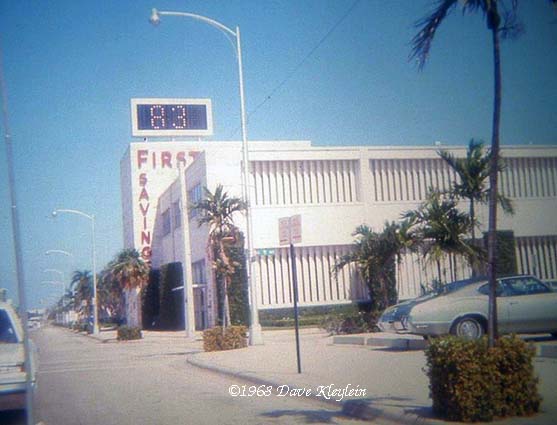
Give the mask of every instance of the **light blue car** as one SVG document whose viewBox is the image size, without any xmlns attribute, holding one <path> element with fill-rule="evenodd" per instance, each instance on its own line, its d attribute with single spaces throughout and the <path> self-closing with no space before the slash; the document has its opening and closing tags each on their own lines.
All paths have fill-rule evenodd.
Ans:
<svg viewBox="0 0 557 425">
<path fill-rule="evenodd" d="M 23 335 L 23 329 L 19 318 L 11 305 L 6 303 L 0 303 L 0 411 L 9 410 L 17 410 L 24 409 L 26 404 L 26 376 Z M 33 388 L 36 382 L 35 369 L 36 364 L 34 350 L 31 357 L 30 375 Z"/>
<path fill-rule="evenodd" d="M 486 279 L 463 287 L 457 290 L 428 300 L 413 307 L 408 316 L 408 325 L 410 333 L 421 335 L 425 337 L 452 334 L 472 339 L 479 338 L 486 333 L 487 328 L 489 284 Z M 549 285 L 532 276 L 521 275 L 501 278 L 497 282 L 497 305 L 498 327 L 500 333 L 549 333 L 557 338 L 557 292 L 552 291 Z"/>
</svg>

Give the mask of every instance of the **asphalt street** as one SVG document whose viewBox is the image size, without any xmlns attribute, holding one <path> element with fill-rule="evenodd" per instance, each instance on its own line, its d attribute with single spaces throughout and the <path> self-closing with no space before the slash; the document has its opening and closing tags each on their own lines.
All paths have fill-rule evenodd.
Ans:
<svg viewBox="0 0 557 425">
<path fill-rule="evenodd" d="M 275 395 L 266 396 L 263 390 L 259 395 L 249 396 L 250 384 L 187 365 L 186 356 L 199 350 L 199 344 L 191 343 L 175 344 L 161 343 L 104 343 L 79 334 L 53 327 L 46 327 L 34 333 L 32 337 L 39 349 L 39 359 L 38 388 L 35 399 L 35 422 L 42 422 L 46 425 L 117 425 L 212 424 L 278 424 L 311 423 L 353 424 L 358 421 L 343 416 L 333 407 L 305 398 L 280 398 Z M 22 415 L 10 414 L 0 418 L 1 423 L 23 423 Z M 243 392 L 247 396 L 230 396 L 230 388 L 235 385 L 233 392 Z"/>
</svg>

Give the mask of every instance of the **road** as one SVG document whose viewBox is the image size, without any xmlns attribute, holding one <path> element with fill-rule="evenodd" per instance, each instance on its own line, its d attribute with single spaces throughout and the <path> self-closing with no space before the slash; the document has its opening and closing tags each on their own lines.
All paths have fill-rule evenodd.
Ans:
<svg viewBox="0 0 557 425">
<path fill-rule="evenodd" d="M 279 398 L 275 395 L 267 397 L 233 397 L 228 394 L 231 385 L 246 385 L 242 382 L 199 369 L 186 363 L 186 357 L 199 349 L 187 344 L 152 343 L 145 345 L 144 341 L 121 343 L 102 343 L 89 337 L 54 327 L 46 327 L 34 333 L 32 337 L 39 349 L 38 389 L 35 402 L 35 422 L 41 421 L 46 425 L 117 425 L 214 424 L 277 424 L 310 423 L 355 424 L 355 420 L 343 416 L 333 407 L 308 399 Z M 16 415 L 0 417 L 0 423 L 22 423 L 22 418 Z"/>
</svg>

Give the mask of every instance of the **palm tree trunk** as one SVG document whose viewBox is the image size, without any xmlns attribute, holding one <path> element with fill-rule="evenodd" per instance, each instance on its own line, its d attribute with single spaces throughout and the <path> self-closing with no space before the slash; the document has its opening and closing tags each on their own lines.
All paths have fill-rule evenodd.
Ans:
<svg viewBox="0 0 557 425">
<path fill-rule="evenodd" d="M 488 251 L 488 276 L 490 289 L 489 294 L 488 325 L 488 343 L 489 347 L 493 347 L 498 336 L 497 327 L 496 273 L 496 241 L 497 219 L 497 186 L 498 174 L 499 140 L 500 112 L 501 104 L 501 78 L 500 49 L 498 29 L 498 24 L 491 29 L 492 33 L 494 65 L 494 105 L 492 129 L 491 160 L 489 182 L 490 180 L 489 201 Z M 496 2 L 494 2 L 495 13 L 496 13 Z"/>
<path fill-rule="evenodd" d="M 474 200 L 470 198 L 470 202 L 469 213 L 472 225 L 471 230 L 472 243 L 474 247 L 476 245 L 475 226 L 475 209 Z"/>
<path fill-rule="evenodd" d="M 451 253 L 452 254 L 449 254 L 450 267 L 451 271 L 451 281 L 456 281 L 456 255 Z"/>
<path fill-rule="evenodd" d="M 224 299 L 224 319 L 225 327 L 229 326 L 231 325 L 230 310 L 229 300 L 228 293 L 228 286 L 229 288 L 228 282 L 228 278 L 225 278 Z"/>
</svg>

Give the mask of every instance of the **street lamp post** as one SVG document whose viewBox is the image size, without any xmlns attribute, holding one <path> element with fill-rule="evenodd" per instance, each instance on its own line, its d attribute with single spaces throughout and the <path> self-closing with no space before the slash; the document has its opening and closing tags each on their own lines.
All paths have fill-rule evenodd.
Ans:
<svg viewBox="0 0 557 425">
<path fill-rule="evenodd" d="M 50 249 L 52 250 L 48 250 L 44 253 L 47 255 L 50 255 L 55 253 L 62 254 L 66 256 L 73 257 L 73 256 L 74 255 L 67 251 L 58 249 Z"/>
<path fill-rule="evenodd" d="M 60 281 L 57 283 L 60 283 L 62 287 L 62 304 L 64 303 L 65 293 L 64 273 L 61 271 L 57 269 L 46 269 L 42 271 L 45 272 L 49 272 L 56 273 L 60 275 Z"/>
<path fill-rule="evenodd" d="M 247 204 L 246 213 L 246 226 L 247 264 L 247 273 L 248 285 L 250 293 L 250 317 L 249 340 L 250 345 L 259 345 L 263 344 L 262 334 L 258 316 L 256 287 L 253 283 L 252 242 L 252 234 L 251 211 L 248 186 L 249 180 L 249 159 L 247 133 L 243 71 L 241 39 L 239 26 L 236 26 L 235 31 L 215 20 L 196 14 L 184 12 L 160 11 L 153 9 L 149 21 L 155 26 L 159 24 L 161 16 L 177 16 L 191 18 L 208 24 L 216 28 L 225 34 L 227 38 L 235 40 L 236 54 L 238 65 L 239 88 L 241 115 L 242 145 L 243 160 L 242 169 L 243 197 Z"/>
<path fill-rule="evenodd" d="M 92 253 L 92 263 L 93 285 L 93 298 L 92 302 L 93 308 L 93 334 L 98 334 L 99 332 L 98 316 L 97 295 L 97 286 L 96 263 L 96 256 L 95 233 L 95 216 L 87 214 L 81 211 L 73 209 L 57 209 L 52 212 L 52 214 L 55 218 L 59 213 L 66 213 L 79 215 L 84 217 L 90 220 L 91 224 Z"/>
</svg>

